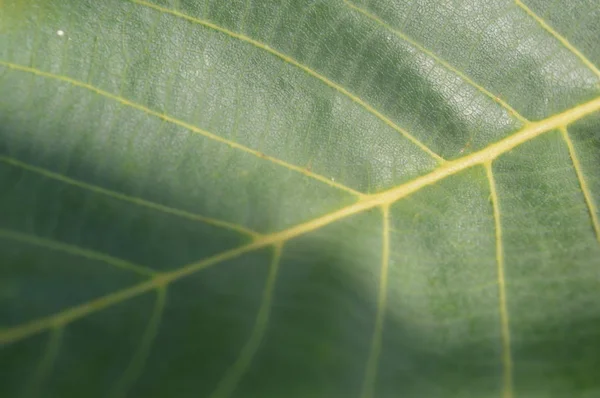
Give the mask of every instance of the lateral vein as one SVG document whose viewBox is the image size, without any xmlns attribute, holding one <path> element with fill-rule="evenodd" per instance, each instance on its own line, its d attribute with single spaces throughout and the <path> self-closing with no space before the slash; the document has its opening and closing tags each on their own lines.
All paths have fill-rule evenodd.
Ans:
<svg viewBox="0 0 600 398">
<path fill-rule="evenodd" d="M 168 214 L 196 221 L 222 228 L 231 230 L 248 236 L 254 239 L 261 236 L 259 233 L 237 224 L 227 222 L 219 219 L 211 218 L 188 212 L 180 209 L 174 208 L 122 193 L 74 179 L 58 173 L 50 171 L 4 155 L 0 155 L 0 161 L 49 178 L 83 189 L 137 205 L 148 208 Z"/>
<path fill-rule="evenodd" d="M 51 250 L 58 251 L 78 256 L 97 261 L 100 261 L 118 268 L 124 269 L 145 276 L 155 276 L 157 272 L 148 267 L 132 263 L 128 261 L 74 245 L 61 242 L 54 240 L 16 231 L 0 228 L 0 238 L 9 239 L 47 248 Z"/>
<path fill-rule="evenodd" d="M 243 376 L 246 372 L 259 348 L 267 329 L 269 321 L 274 291 L 279 269 L 283 243 L 274 244 L 274 251 L 271 263 L 267 277 L 262 297 L 262 301 L 256 317 L 254 327 L 248 340 L 235 361 L 218 384 L 216 389 L 210 396 L 210 398 L 227 398 L 232 395 Z"/>
<path fill-rule="evenodd" d="M 502 238 L 502 232 L 500 214 L 499 200 L 497 192 L 495 179 L 493 173 L 491 160 L 484 164 L 489 184 L 495 224 L 496 257 L 499 301 L 499 308 L 501 328 L 502 350 L 503 384 L 503 398 L 513 398 L 512 363 L 511 347 L 510 328 L 509 318 L 506 295 L 506 284 Z"/>
<path fill-rule="evenodd" d="M 312 178 L 328 185 L 347 192 L 359 197 L 365 196 L 364 194 L 342 184 L 308 170 L 260 152 L 233 141 L 224 138 L 193 125 L 166 114 L 155 111 L 145 106 L 127 99 L 103 90 L 92 85 L 72 78 L 43 71 L 36 68 L 26 66 L 12 63 L 0 60 L 0 66 L 4 66 L 11 69 L 61 81 L 71 84 L 77 87 L 83 88 L 127 106 L 183 128 L 217 142 L 227 145 L 232 148 L 242 151 L 262 159 Z"/>
<path fill-rule="evenodd" d="M 522 144 L 531 140 L 548 131 L 565 126 L 600 109 L 600 97 L 543 120 L 530 123 L 517 132 L 479 151 L 455 160 L 446 162 L 436 170 L 386 191 L 368 196 L 353 204 L 282 231 L 262 236 L 250 243 L 221 253 L 198 262 L 192 263 L 175 270 L 160 275 L 152 279 L 112 293 L 52 315 L 9 328 L 0 329 L 0 345 L 16 341 L 44 330 L 55 325 L 65 324 L 79 318 L 129 299 L 188 276 L 208 267 L 264 247 L 277 244 L 305 234 L 337 221 L 378 206 L 389 205 L 436 182 L 469 168 L 489 162 Z"/>
<path fill-rule="evenodd" d="M 398 37 L 432 58 L 438 63 L 461 78 L 463 80 L 504 108 L 512 115 L 521 122 L 526 123 L 530 121 L 528 120 L 506 102 L 483 87 L 475 82 L 464 73 L 453 66 L 448 62 L 441 58 L 418 42 L 414 40 L 401 31 L 394 28 L 380 18 L 366 10 L 354 4 L 348 0 L 343 0 L 348 7 L 360 13 L 393 33 Z"/>
<path fill-rule="evenodd" d="M 390 205 L 382 205 L 382 214 L 383 230 L 382 233 L 382 250 L 378 292 L 377 309 L 369 356 L 367 362 L 362 391 L 361 398 L 371 398 L 374 394 L 377 375 L 381 353 L 384 323 L 387 304 L 388 284 L 390 245 Z"/>
<path fill-rule="evenodd" d="M 579 159 L 576 150 L 566 127 L 562 127 L 561 131 L 563 138 L 567 145 L 578 180 L 589 212 L 591 217 L 592 226 L 599 244 L 600 242 L 600 221 L 598 217 L 598 209 L 592 196 L 592 193 L 588 185 Z"/>
<path fill-rule="evenodd" d="M 142 336 L 140 342 L 127 367 L 120 379 L 111 390 L 110 398 L 122 398 L 126 397 L 128 392 L 142 373 L 159 330 L 166 305 L 167 297 L 167 287 L 163 286 L 155 290 L 157 295 L 150 319 Z"/>
<path fill-rule="evenodd" d="M 346 89 L 322 75 L 307 66 L 261 42 L 240 33 L 233 32 L 214 23 L 188 15 L 179 11 L 167 8 L 142 0 L 129 0 L 135 3 L 156 10 L 165 14 L 169 14 L 203 26 L 217 31 L 239 40 L 250 44 L 265 51 L 290 64 L 300 69 L 309 75 L 319 80 L 347 97 L 362 107 L 399 133 L 423 151 L 440 163 L 444 162 L 443 158 L 429 148 L 406 130 L 397 125 L 397 124 L 360 98 Z"/>
<path fill-rule="evenodd" d="M 571 52 L 575 55 L 598 77 L 600 77 L 600 70 L 582 53 L 565 38 L 552 28 L 545 20 L 540 17 L 534 12 L 526 5 L 520 0 L 515 0 L 515 3 L 527 13 L 531 17 L 543 28 L 553 36 Z"/>
</svg>

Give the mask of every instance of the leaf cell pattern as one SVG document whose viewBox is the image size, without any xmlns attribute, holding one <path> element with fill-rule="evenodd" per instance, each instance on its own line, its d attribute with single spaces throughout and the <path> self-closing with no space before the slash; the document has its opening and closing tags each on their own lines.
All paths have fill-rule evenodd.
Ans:
<svg viewBox="0 0 600 398">
<path fill-rule="evenodd" d="M 565 32 L 560 9 L 521 1 L 486 3 L 486 14 L 472 2 L 415 1 L 400 5 L 390 2 L 266 2 L 108 1 L 65 2 L 11 1 L 2 6 L 0 49 L 1 124 L 0 167 L 5 214 L 0 215 L 1 296 L 0 367 L 9 375 L 1 388 L 5 396 L 65 396 L 93 392 L 99 396 L 205 396 L 213 398 L 264 396 L 424 396 L 592 396 L 600 387 L 592 374 L 598 362 L 598 321 L 589 308 L 598 300 L 600 244 L 598 153 L 600 71 L 581 32 Z M 599 7 L 581 0 L 579 8 L 597 16 Z M 90 385 L 65 380 L 88 374 Z"/>
</svg>

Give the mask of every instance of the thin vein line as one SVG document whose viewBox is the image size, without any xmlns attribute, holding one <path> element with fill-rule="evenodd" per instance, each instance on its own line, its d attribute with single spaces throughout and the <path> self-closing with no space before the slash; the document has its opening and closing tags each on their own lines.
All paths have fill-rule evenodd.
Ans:
<svg viewBox="0 0 600 398">
<path fill-rule="evenodd" d="M 43 385 L 50 373 L 58 355 L 62 341 L 63 329 L 62 327 L 56 327 L 51 330 L 45 351 L 38 364 L 32 378 L 28 383 L 22 395 L 24 398 L 29 397 L 37 397 Z"/>
<path fill-rule="evenodd" d="M 42 71 L 36 68 L 29 67 L 0 60 L 0 65 L 18 71 L 31 73 L 36 75 L 65 82 L 77 87 L 86 89 L 90 91 L 152 116 L 181 127 L 212 140 L 229 146 L 262 159 L 312 178 L 340 190 L 348 192 L 360 198 L 364 196 L 364 194 L 349 187 L 301 167 L 286 162 L 277 158 L 267 155 L 238 143 L 224 138 L 171 116 L 155 111 L 140 104 L 100 89 L 90 84 L 65 76 Z"/>
<path fill-rule="evenodd" d="M 482 93 L 490 98 L 501 106 L 517 119 L 524 123 L 530 122 L 528 120 L 503 100 L 475 82 L 462 72 L 440 57 L 428 49 L 399 30 L 394 28 L 380 18 L 366 10 L 352 3 L 348 0 L 343 0 L 348 7 L 362 14 L 390 31 L 400 38 L 413 46 L 433 59 L 441 65 L 455 74 L 470 85 Z"/>
<path fill-rule="evenodd" d="M 220 32 L 239 40 L 253 45 L 304 71 L 311 76 L 316 78 L 332 88 L 346 96 L 353 101 L 381 120 L 387 125 L 402 135 L 430 156 L 440 163 L 444 162 L 444 159 L 429 148 L 404 129 L 400 127 L 373 107 L 346 89 L 313 70 L 307 66 L 259 41 L 253 39 L 245 35 L 228 30 L 211 22 L 194 17 L 178 11 L 167 8 L 142 0 L 129 0 L 133 3 L 153 9 L 163 13 L 172 15 Z"/>
<path fill-rule="evenodd" d="M 562 127 L 561 130 L 562 135 L 567 145 L 578 180 L 592 221 L 592 226 L 595 232 L 597 240 L 600 244 L 600 222 L 598 216 L 598 210 L 592 196 L 591 191 L 587 183 L 581 164 L 577 155 L 576 150 L 566 127 Z"/>
<path fill-rule="evenodd" d="M 137 350 L 134 355 L 123 375 L 109 396 L 113 398 L 118 398 L 125 397 L 135 382 L 141 375 L 154 341 L 156 338 L 166 304 L 167 290 L 167 286 L 159 286 L 156 291 L 157 295 L 152 314 Z"/>
<path fill-rule="evenodd" d="M 132 263 L 128 261 L 91 250 L 82 248 L 75 245 L 67 244 L 53 240 L 11 230 L 0 228 L 0 238 L 4 238 L 14 240 L 47 248 L 52 250 L 59 251 L 93 260 L 104 262 L 115 267 L 131 271 L 144 276 L 156 276 L 157 272 L 147 267 Z"/>
<path fill-rule="evenodd" d="M 2 155 L 0 155 L 0 161 L 44 176 L 71 185 L 116 199 L 155 210 L 168 214 L 204 223 L 210 225 L 231 230 L 248 236 L 254 239 L 258 238 L 263 235 L 242 226 L 212 218 L 206 217 L 175 208 L 170 207 L 114 191 L 67 177 L 61 174 L 46 170 L 16 159 Z"/>
<path fill-rule="evenodd" d="M 493 209 L 495 224 L 496 255 L 499 299 L 499 308 L 501 327 L 502 349 L 503 383 L 503 398 L 513 398 L 513 392 L 511 344 L 509 317 L 507 305 L 503 247 L 502 240 L 502 232 L 500 214 L 499 200 L 492 168 L 492 162 L 490 161 L 484 164 L 490 188 L 490 193 Z"/>
<path fill-rule="evenodd" d="M 231 396 L 237 386 L 250 365 L 262 341 L 268 325 L 272 303 L 273 294 L 278 272 L 283 242 L 275 243 L 273 256 L 268 276 L 266 281 L 261 304 L 251 336 L 243 348 L 234 364 L 228 370 L 223 378 L 219 383 L 216 389 L 210 396 L 210 398 L 226 398 Z"/>
<path fill-rule="evenodd" d="M 282 231 L 266 235 L 248 244 L 221 253 L 198 262 L 192 263 L 175 270 L 162 274 L 148 281 L 140 283 L 46 317 L 37 319 L 24 324 L 8 328 L 0 329 L 0 345 L 10 343 L 40 332 L 56 324 L 65 324 L 79 318 L 145 293 L 158 287 L 186 277 L 206 268 L 249 252 L 292 239 L 328 225 L 334 222 L 376 207 L 391 204 L 441 180 L 475 166 L 484 164 L 548 131 L 567 125 L 584 117 L 600 109 L 600 97 L 543 120 L 530 123 L 517 132 L 479 151 L 445 163 L 434 171 L 386 191 L 368 196 L 353 204 Z"/>
<path fill-rule="evenodd" d="M 597 77 L 600 77 L 600 70 L 583 54 L 566 39 L 557 32 L 547 23 L 540 17 L 535 13 L 520 0 L 515 0 L 515 3 L 520 7 L 541 26 L 553 36 L 570 51 L 580 59 Z"/>
<path fill-rule="evenodd" d="M 378 368 L 382 346 L 382 340 L 387 300 L 390 247 L 389 204 L 381 206 L 383 222 L 381 266 L 380 270 L 379 291 L 377 305 L 377 311 L 374 330 L 368 359 L 365 374 L 362 391 L 361 398 L 370 398 L 374 395 Z"/>
</svg>

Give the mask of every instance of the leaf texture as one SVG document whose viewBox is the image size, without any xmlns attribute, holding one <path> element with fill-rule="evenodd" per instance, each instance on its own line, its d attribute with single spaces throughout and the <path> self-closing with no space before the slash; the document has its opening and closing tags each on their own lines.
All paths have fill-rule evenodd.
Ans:
<svg viewBox="0 0 600 398">
<path fill-rule="evenodd" d="M 2 0 L 0 8 L 0 397 L 207 397 L 211 398 L 306 397 L 595 397 L 600 395 L 600 143 L 600 6 L 595 1 L 353 0 L 104 0 Z"/>
</svg>

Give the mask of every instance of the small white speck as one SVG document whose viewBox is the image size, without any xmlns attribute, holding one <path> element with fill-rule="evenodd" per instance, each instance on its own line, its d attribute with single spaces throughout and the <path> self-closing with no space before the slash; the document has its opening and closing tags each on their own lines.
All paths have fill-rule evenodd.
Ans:
<svg viewBox="0 0 600 398">
<path fill-rule="evenodd" d="M 62 36 L 66 33 L 62 30 L 59 30 L 55 33 L 59 36 Z"/>
<path fill-rule="evenodd" d="M 335 179 L 334 177 L 333 177 L 331 177 L 331 181 L 333 181 L 334 183 Z"/>
</svg>

